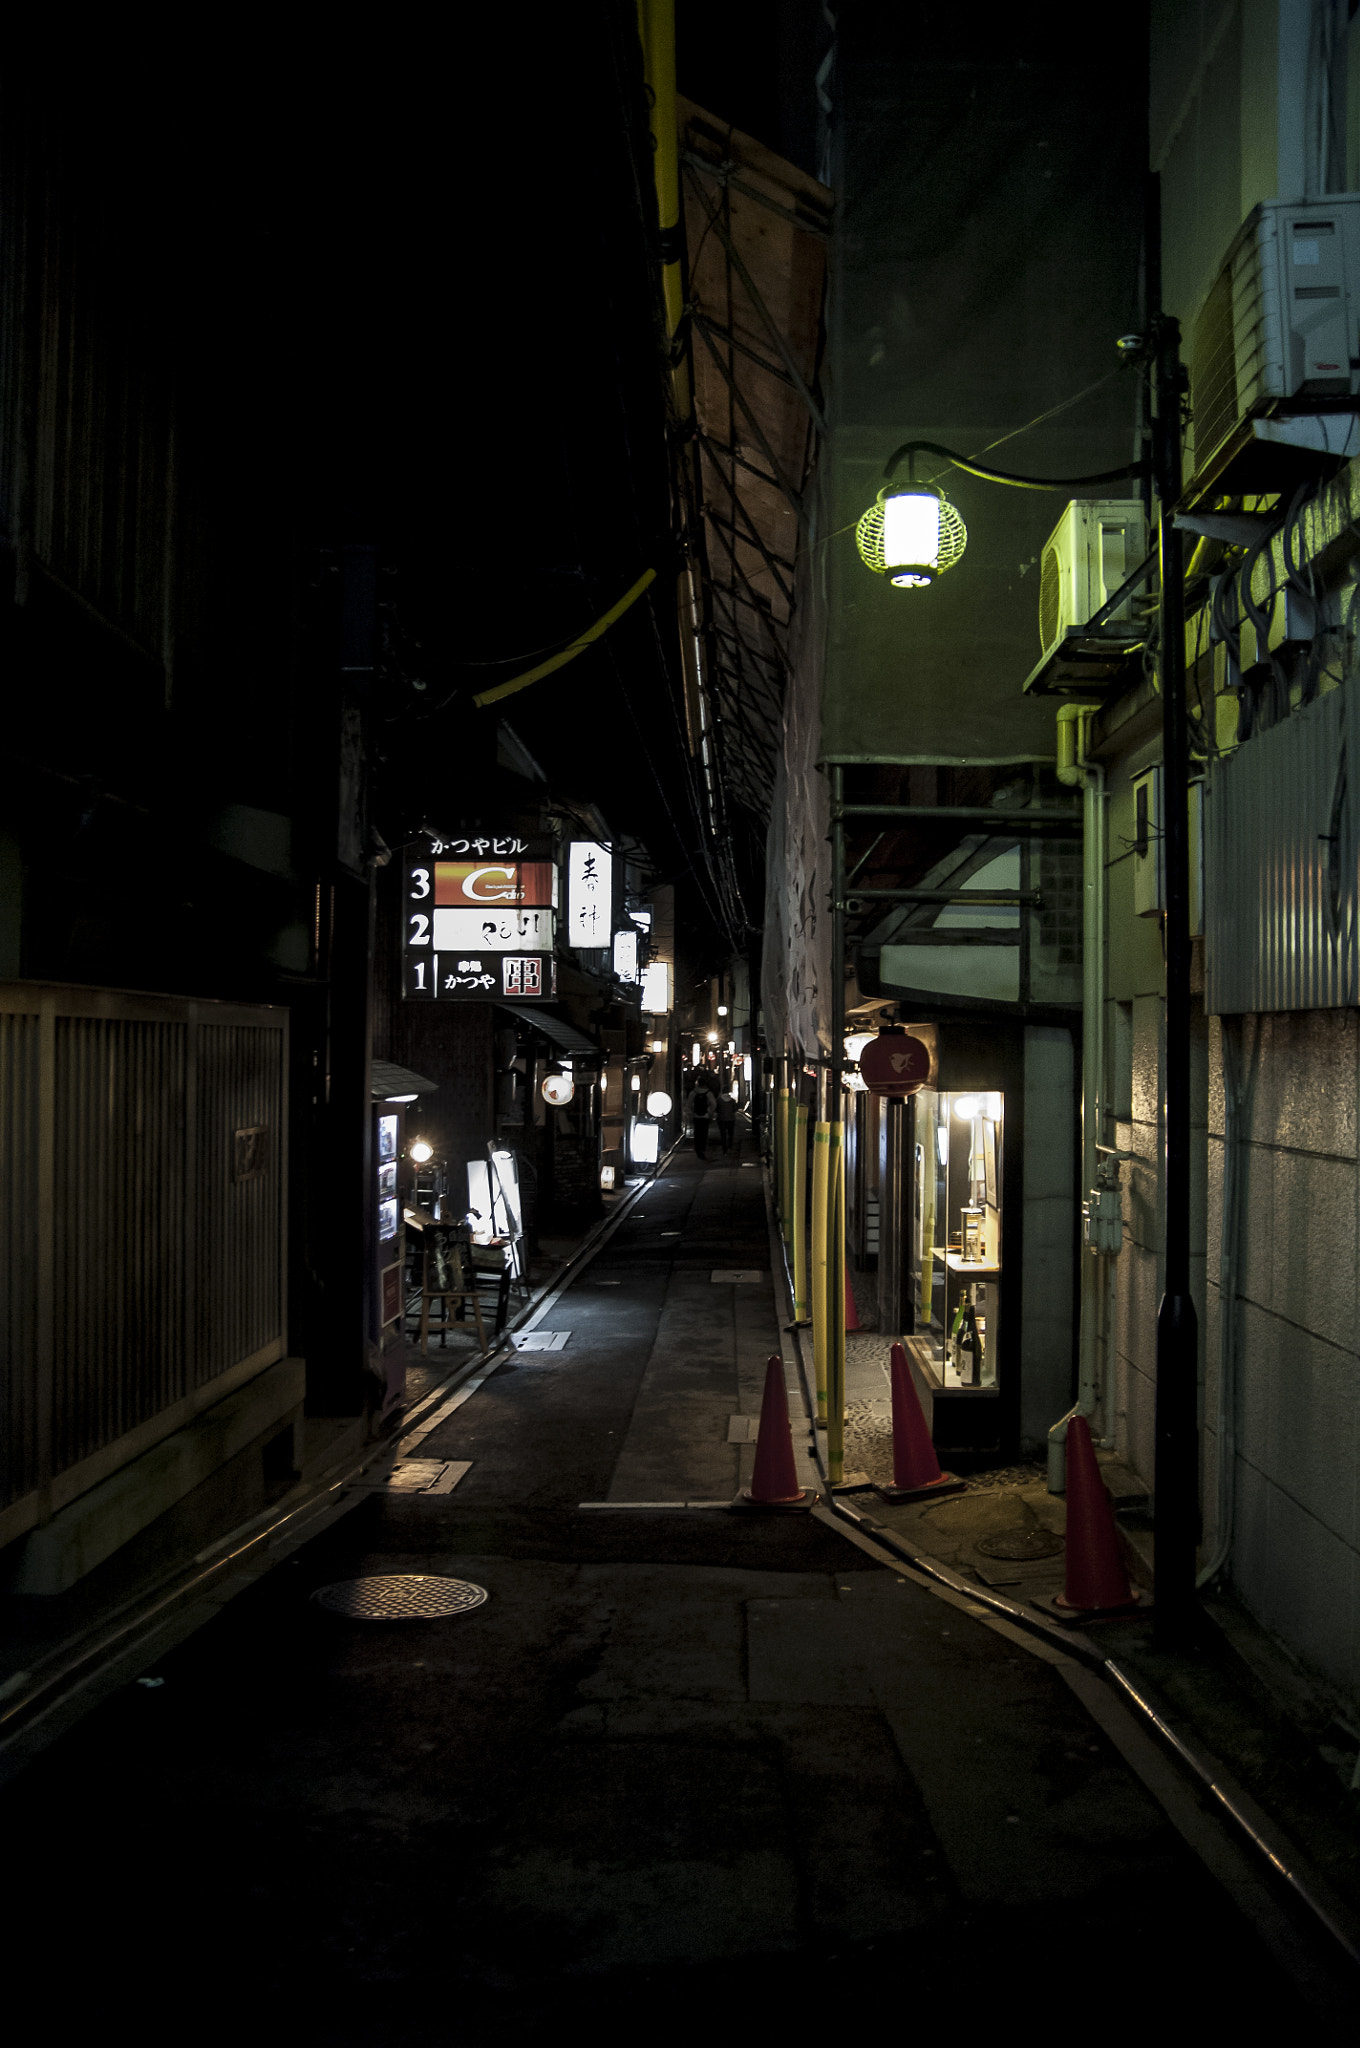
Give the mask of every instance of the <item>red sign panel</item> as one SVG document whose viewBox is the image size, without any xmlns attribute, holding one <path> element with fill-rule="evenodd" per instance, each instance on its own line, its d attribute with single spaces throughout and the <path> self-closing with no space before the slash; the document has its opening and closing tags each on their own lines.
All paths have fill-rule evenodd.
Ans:
<svg viewBox="0 0 1360 2048">
<path fill-rule="evenodd" d="M 552 906 L 554 870 L 552 862 L 442 861 L 434 862 L 434 906 L 504 907 L 509 906 Z"/>
<path fill-rule="evenodd" d="M 863 1049 L 859 1062 L 860 1075 L 867 1089 L 881 1096 L 907 1096 L 915 1093 L 927 1082 L 930 1072 L 930 1055 L 928 1047 L 920 1040 L 904 1032 L 889 1030 L 882 1033 Z"/>
</svg>

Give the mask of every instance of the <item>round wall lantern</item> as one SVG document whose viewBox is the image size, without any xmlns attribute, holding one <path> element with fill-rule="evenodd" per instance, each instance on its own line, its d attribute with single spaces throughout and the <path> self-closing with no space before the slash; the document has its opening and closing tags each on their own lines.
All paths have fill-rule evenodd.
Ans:
<svg viewBox="0 0 1360 2048">
<path fill-rule="evenodd" d="M 560 1107 L 569 1104 L 573 1098 L 575 1090 L 571 1075 L 552 1073 L 545 1076 L 541 1084 L 541 1093 L 545 1102 L 554 1107 Z"/>
</svg>

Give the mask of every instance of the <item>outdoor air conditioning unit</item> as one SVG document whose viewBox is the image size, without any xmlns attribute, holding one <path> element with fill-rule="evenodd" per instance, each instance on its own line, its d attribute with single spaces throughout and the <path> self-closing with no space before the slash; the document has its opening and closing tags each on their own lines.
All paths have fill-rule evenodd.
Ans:
<svg viewBox="0 0 1360 2048">
<path fill-rule="evenodd" d="M 1243 420 L 1268 410 L 1274 401 L 1300 399 L 1303 410 L 1326 410 L 1326 401 L 1344 401 L 1360 392 L 1360 194 L 1344 194 L 1307 203 L 1263 202 L 1248 216 L 1194 319 L 1190 342 L 1191 396 L 1196 474 L 1202 474 Z"/>
<path fill-rule="evenodd" d="M 1147 556 L 1146 519 L 1141 500 L 1071 501 L 1047 541 L 1042 554 L 1039 602 L 1041 643 L 1047 660 L 1069 632 L 1083 627 Z M 1127 597 L 1107 623 L 1132 628 L 1138 615 L 1132 610 L 1132 599 Z"/>
</svg>

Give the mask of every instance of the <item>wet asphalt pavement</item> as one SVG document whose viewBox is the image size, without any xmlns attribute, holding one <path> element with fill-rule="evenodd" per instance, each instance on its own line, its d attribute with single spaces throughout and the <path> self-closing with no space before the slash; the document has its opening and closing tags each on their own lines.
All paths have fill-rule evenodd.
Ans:
<svg viewBox="0 0 1360 2048">
<path fill-rule="evenodd" d="M 545 2024 L 671 2041 L 713 2028 L 1048 2026 L 1121 2035 L 1167 2022 L 1298 2026 L 1298 1993 L 1052 1665 L 876 1562 L 819 1520 L 581 1507 L 582 1501 L 730 1495 L 751 1452 L 727 1441 L 730 1416 L 757 1409 L 760 1365 L 778 1337 L 760 1173 L 681 1154 L 545 1321 L 572 1334 L 564 1351 L 517 1356 L 418 1447 L 420 1457 L 472 1461 L 451 1494 L 371 1494 L 160 1662 L 48 1749 L 0 1800 L 8 1864 L 23 1886 L 8 1929 L 27 1971 L 69 2015 L 137 2021 L 141 2033 L 396 2042 L 538 2039 Z M 365 1625 L 329 1616 L 308 1596 L 336 1580 L 404 1571 L 464 1578 L 488 1590 L 484 1606 L 445 1621 Z M 754 1282 L 714 1283 L 725 1268 L 763 1272 Z"/>
</svg>

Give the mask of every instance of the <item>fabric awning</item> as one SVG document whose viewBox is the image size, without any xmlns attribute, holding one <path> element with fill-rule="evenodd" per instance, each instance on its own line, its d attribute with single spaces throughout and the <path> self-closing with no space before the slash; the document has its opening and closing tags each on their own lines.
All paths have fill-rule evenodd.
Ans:
<svg viewBox="0 0 1360 2048">
<path fill-rule="evenodd" d="M 568 1022 L 534 1005 L 504 1002 L 495 1006 L 520 1022 L 531 1025 L 540 1031 L 563 1052 L 575 1056 L 598 1059 L 601 1055 L 600 1048 Z"/>
<path fill-rule="evenodd" d="M 439 1083 L 387 1061 L 373 1060 L 371 1064 L 371 1087 L 373 1100 L 389 1100 L 400 1096 L 421 1095 L 438 1091 Z"/>
</svg>

